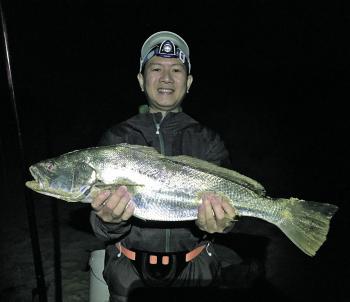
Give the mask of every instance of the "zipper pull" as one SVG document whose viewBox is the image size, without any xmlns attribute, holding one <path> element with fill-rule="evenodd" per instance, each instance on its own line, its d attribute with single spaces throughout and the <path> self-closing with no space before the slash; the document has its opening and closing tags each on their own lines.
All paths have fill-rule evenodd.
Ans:
<svg viewBox="0 0 350 302">
<path fill-rule="evenodd" d="M 159 134 L 160 124 L 157 123 L 156 126 L 156 134 L 159 135 L 160 133 Z"/>
</svg>

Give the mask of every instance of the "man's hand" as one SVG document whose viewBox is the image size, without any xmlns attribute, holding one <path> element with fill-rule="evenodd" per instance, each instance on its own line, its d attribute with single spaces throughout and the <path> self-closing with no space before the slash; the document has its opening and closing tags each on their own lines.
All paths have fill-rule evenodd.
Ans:
<svg viewBox="0 0 350 302">
<path fill-rule="evenodd" d="M 128 220 L 133 214 L 135 208 L 135 204 L 131 200 L 130 194 L 125 186 L 120 186 L 115 192 L 105 191 L 98 194 L 91 204 L 91 205 L 97 216 L 99 216 L 103 221 L 111 223 L 119 223 Z"/>
<path fill-rule="evenodd" d="M 234 209 L 230 204 L 229 201 L 222 197 L 210 192 L 203 194 L 202 199 L 202 203 L 198 209 L 198 217 L 196 221 L 196 225 L 202 230 L 209 233 L 222 233 L 225 229 L 233 224 L 236 213 Z"/>
</svg>

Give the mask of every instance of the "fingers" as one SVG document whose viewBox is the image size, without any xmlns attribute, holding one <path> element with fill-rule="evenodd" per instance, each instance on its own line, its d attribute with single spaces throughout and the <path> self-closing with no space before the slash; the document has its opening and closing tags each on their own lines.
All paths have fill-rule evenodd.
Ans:
<svg viewBox="0 0 350 302">
<path fill-rule="evenodd" d="M 105 206 L 111 210 L 111 216 L 115 219 L 113 220 L 118 220 L 118 222 L 122 220 L 126 220 L 131 217 L 132 213 L 132 211 L 130 216 L 131 207 L 126 208 L 131 199 L 131 197 L 129 193 L 126 188 L 127 187 L 121 186 L 114 194 L 113 193 L 107 202 Z"/>
<path fill-rule="evenodd" d="M 222 197 L 218 196 L 212 196 L 210 200 L 211 205 L 214 213 L 214 219 L 216 219 L 218 221 L 223 220 L 225 216 L 225 212 L 222 206 Z"/>
<path fill-rule="evenodd" d="M 121 186 L 112 194 L 111 195 L 106 202 L 105 206 L 111 210 L 114 215 L 119 216 L 120 216 L 124 209 L 127 203 L 130 199 L 126 188 L 122 186 Z"/>
<path fill-rule="evenodd" d="M 103 221 L 107 222 L 118 223 L 122 221 L 128 220 L 133 214 L 135 206 L 131 200 L 131 196 L 126 187 L 121 185 L 116 191 L 112 193 L 108 192 L 103 192 L 97 195 L 93 202 L 92 201 L 92 206 L 96 213 Z"/>
<path fill-rule="evenodd" d="M 135 207 L 135 204 L 130 200 L 127 204 L 125 209 L 123 213 L 122 212 L 121 220 L 124 221 L 128 220 L 133 215 Z"/>
<path fill-rule="evenodd" d="M 211 199 L 208 199 L 204 201 L 205 215 L 206 226 L 208 231 L 208 232 L 213 233 L 217 228 L 217 224 L 216 215 L 215 211 L 219 211 L 218 209 L 214 207 L 214 205 L 215 201 Z"/>
<path fill-rule="evenodd" d="M 209 199 L 204 199 L 198 209 L 198 217 L 196 221 L 197 226 L 202 230 L 211 233 L 215 232 L 216 228 L 216 223 L 212 208 Z"/>
<path fill-rule="evenodd" d="M 202 203 L 198 209 L 198 217 L 196 223 L 200 229 L 209 233 L 219 232 L 223 232 L 225 228 L 231 225 L 236 214 L 234 209 L 231 205 L 229 201 L 224 198 L 213 193 L 207 193 L 203 194 Z"/>
<path fill-rule="evenodd" d="M 233 221 L 234 217 L 235 219 L 236 213 L 234 209 L 231 205 L 228 200 L 224 199 L 222 201 L 222 207 L 225 212 L 225 215 L 232 219 Z"/>
<path fill-rule="evenodd" d="M 110 191 L 104 191 L 100 193 L 94 198 L 94 199 L 91 204 L 92 208 L 96 211 L 98 211 L 103 207 L 106 200 L 110 194 Z"/>
</svg>

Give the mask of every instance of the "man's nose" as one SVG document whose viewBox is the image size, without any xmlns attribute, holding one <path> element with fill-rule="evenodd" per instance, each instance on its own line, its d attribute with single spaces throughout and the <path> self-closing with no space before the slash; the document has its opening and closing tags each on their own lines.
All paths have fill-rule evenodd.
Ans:
<svg viewBox="0 0 350 302">
<path fill-rule="evenodd" d="M 171 71 L 169 70 L 164 70 L 161 77 L 161 81 L 168 83 L 173 82 L 173 77 L 172 79 Z"/>
</svg>

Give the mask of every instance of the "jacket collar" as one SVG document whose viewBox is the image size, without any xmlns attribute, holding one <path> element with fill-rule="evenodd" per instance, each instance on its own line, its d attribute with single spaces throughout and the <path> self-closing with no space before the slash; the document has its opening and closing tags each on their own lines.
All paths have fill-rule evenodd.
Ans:
<svg viewBox="0 0 350 302">
<path fill-rule="evenodd" d="M 141 114 L 146 113 L 150 113 L 150 109 L 149 105 L 145 104 L 142 104 L 144 105 L 139 106 L 139 113 Z M 183 107 L 179 106 L 174 109 L 174 110 L 168 112 L 182 112 L 182 108 Z"/>
<path fill-rule="evenodd" d="M 188 115 L 186 113 L 182 112 L 182 108 L 180 108 L 179 112 L 168 112 L 163 119 L 161 112 L 154 113 L 150 113 L 148 105 L 143 105 L 139 107 L 139 114 L 135 116 L 129 120 L 133 125 L 133 127 L 139 128 L 138 125 L 143 129 L 150 127 L 154 127 L 152 114 L 158 123 L 162 122 L 161 123 L 163 129 L 174 129 L 178 130 L 189 126 L 194 124 L 198 124 L 198 122 Z M 133 122 L 138 121 L 136 124 Z M 149 122 L 152 121 L 152 123 Z"/>
</svg>

